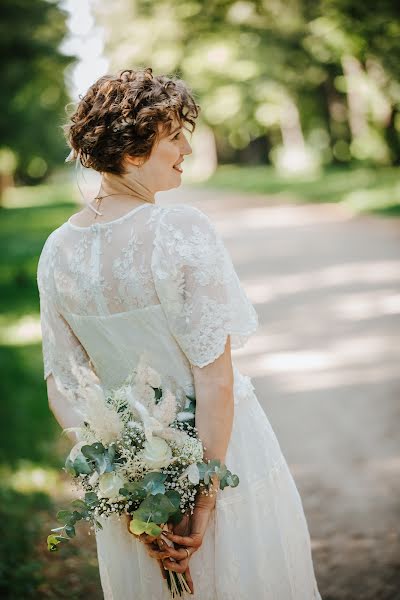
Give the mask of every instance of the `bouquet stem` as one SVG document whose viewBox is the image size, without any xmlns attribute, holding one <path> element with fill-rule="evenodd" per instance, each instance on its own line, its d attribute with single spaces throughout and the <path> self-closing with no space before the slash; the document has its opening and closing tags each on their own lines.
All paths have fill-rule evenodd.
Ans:
<svg viewBox="0 0 400 600">
<path fill-rule="evenodd" d="M 167 570 L 167 582 L 171 595 L 171 599 L 180 598 L 185 594 L 185 592 L 191 595 L 191 591 L 189 587 L 183 574 L 177 573 L 171 570 Z"/>
<path fill-rule="evenodd" d="M 182 597 L 185 593 L 192 594 L 190 589 L 187 583 L 184 575 L 171 570 L 167 570 L 167 581 L 169 589 L 171 594 L 171 598 L 178 598 Z M 174 547 L 174 543 L 170 540 L 164 536 L 162 536 L 163 541 L 170 547 Z M 166 524 L 163 525 L 163 530 L 168 532 L 168 528 Z"/>
</svg>

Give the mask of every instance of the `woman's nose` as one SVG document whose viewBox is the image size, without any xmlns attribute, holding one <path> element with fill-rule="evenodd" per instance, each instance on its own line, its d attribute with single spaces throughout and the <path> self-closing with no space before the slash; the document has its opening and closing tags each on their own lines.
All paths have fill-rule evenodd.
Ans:
<svg viewBox="0 0 400 600">
<path fill-rule="evenodd" d="M 182 136 L 184 137 L 184 141 L 181 148 L 181 154 L 186 155 L 190 154 L 192 153 L 192 149 L 191 146 L 186 138 L 186 136 Z"/>
</svg>

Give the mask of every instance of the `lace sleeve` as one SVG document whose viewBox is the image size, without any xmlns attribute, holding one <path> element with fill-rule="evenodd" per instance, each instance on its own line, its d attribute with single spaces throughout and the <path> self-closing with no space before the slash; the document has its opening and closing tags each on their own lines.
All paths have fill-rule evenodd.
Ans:
<svg viewBox="0 0 400 600">
<path fill-rule="evenodd" d="M 152 261 L 152 271 L 157 292 L 173 334 L 191 364 L 201 367 L 208 365 L 221 355 L 225 347 L 227 336 L 231 336 L 232 349 L 241 347 L 252 333 L 256 330 L 258 323 L 257 313 L 247 297 L 240 283 L 224 244 L 207 216 L 197 209 L 183 205 L 167 209 L 160 219 L 156 233 Z"/>
<path fill-rule="evenodd" d="M 73 404 L 79 408 L 79 390 L 83 380 L 89 375 L 96 378 L 91 365 L 89 357 L 67 322 L 63 317 L 58 307 L 56 290 L 54 284 L 53 272 L 54 266 L 54 253 L 52 249 L 53 237 L 49 236 L 40 256 L 37 272 L 37 280 L 40 302 L 40 317 L 42 336 L 42 346 L 44 373 L 44 380 L 52 373 L 58 390 Z"/>
</svg>

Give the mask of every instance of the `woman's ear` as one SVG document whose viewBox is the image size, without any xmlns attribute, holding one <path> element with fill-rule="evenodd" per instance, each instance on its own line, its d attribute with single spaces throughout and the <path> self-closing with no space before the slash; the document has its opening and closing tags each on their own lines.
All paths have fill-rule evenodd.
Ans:
<svg viewBox="0 0 400 600">
<path fill-rule="evenodd" d="M 138 167 L 142 166 L 144 163 L 144 161 L 142 157 L 138 157 L 126 155 L 124 159 L 128 163 Z"/>
</svg>

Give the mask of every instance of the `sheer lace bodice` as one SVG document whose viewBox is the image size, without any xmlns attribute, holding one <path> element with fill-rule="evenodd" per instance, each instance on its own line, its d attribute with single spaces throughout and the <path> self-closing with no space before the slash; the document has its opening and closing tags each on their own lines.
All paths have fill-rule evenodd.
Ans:
<svg viewBox="0 0 400 600">
<path fill-rule="evenodd" d="M 223 351 L 228 334 L 233 348 L 240 347 L 257 326 L 257 314 L 244 293 L 222 241 L 206 215 L 199 210 L 186 205 L 177 205 L 167 208 L 143 203 L 122 217 L 108 223 L 95 223 L 87 227 L 76 226 L 69 220 L 53 232 L 46 241 L 38 264 L 38 283 L 41 300 L 41 320 L 43 335 L 44 378 L 52 372 L 59 385 L 74 401 L 74 362 L 79 365 L 90 364 L 106 387 L 118 385 L 135 365 L 140 350 L 149 351 L 156 367 L 177 378 L 183 386 L 190 387 L 192 381 L 190 365 L 204 366 L 215 360 Z"/>
</svg>

